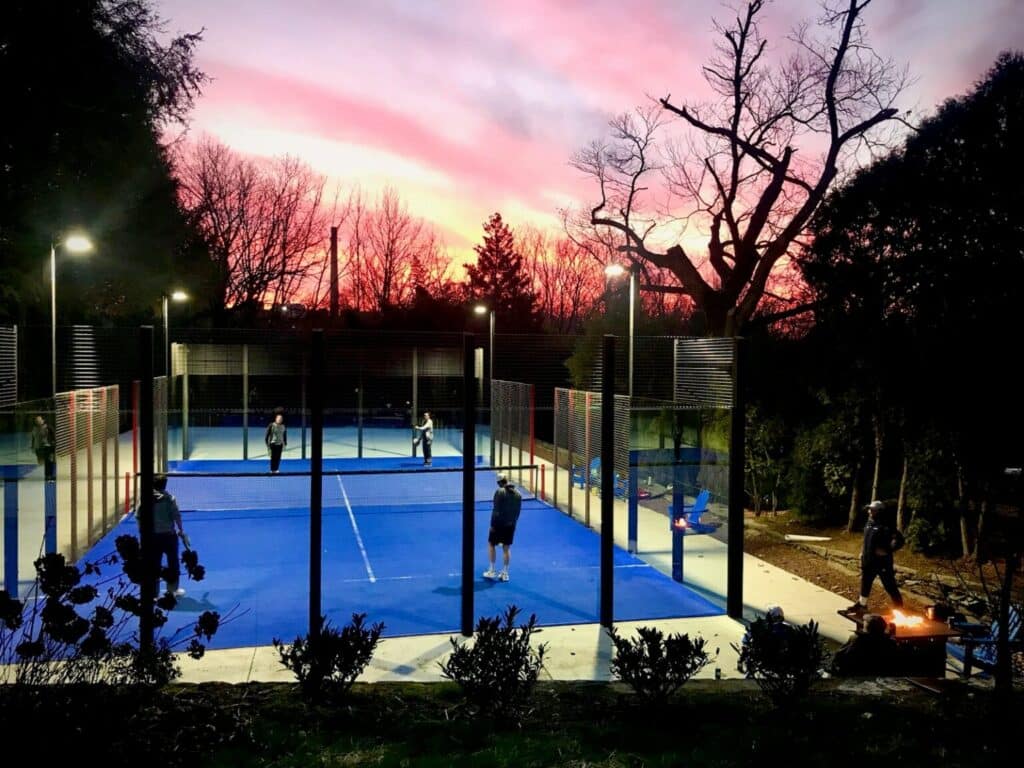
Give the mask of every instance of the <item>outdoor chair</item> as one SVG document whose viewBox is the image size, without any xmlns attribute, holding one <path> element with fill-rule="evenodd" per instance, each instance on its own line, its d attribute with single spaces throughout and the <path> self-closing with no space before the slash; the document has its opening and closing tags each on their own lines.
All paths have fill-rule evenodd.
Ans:
<svg viewBox="0 0 1024 768">
<path fill-rule="evenodd" d="M 947 652 L 961 663 L 963 667 L 962 677 L 969 677 L 975 666 L 989 672 L 993 671 L 996 665 L 999 624 L 998 618 L 990 624 L 959 622 L 953 623 L 954 627 L 963 631 L 964 635 L 947 643 Z M 1021 610 L 1016 606 L 1011 605 L 1009 611 L 1009 648 L 1011 653 L 1024 650 L 1024 634 L 1021 630 L 1022 624 Z"/>
<path fill-rule="evenodd" d="M 710 490 L 702 489 L 698 494 L 692 506 L 688 509 L 684 506 L 685 531 L 691 534 L 712 532 L 720 527 L 720 523 L 709 523 L 703 521 L 703 515 L 707 512 L 710 499 Z M 670 503 L 668 510 L 670 520 L 674 520 L 673 507 Z"/>
</svg>

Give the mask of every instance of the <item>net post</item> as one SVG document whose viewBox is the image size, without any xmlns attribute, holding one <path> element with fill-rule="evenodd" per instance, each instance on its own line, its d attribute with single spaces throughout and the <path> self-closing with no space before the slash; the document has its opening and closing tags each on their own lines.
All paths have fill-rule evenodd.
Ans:
<svg viewBox="0 0 1024 768">
<path fill-rule="evenodd" d="M 73 390 L 69 393 L 69 419 L 71 438 L 71 452 L 69 464 L 69 491 L 70 513 L 69 527 L 70 539 L 70 552 L 73 561 L 78 559 L 77 543 L 78 539 L 78 451 L 79 447 L 78 430 L 78 418 L 76 398 L 77 391 Z"/>
<path fill-rule="evenodd" d="M 463 521 L 461 599 L 461 631 L 464 636 L 472 636 L 474 620 L 474 594 L 473 590 L 475 565 L 474 561 L 475 517 L 475 397 L 473 356 L 474 340 L 473 334 L 464 334 L 463 341 L 463 440 L 462 505 Z"/>
<path fill-rule="evenodd" d="M 323 385 L 325 367 L 324 346 L 324 333 L 322 329 L 312 330 L 310 377 L 308 383 L 311 417 L 310 535 L 309 592 L 309 636 L 311 641 L 319 639 L 321 611 L 322 537 L 322 484 L 323 462 Z"/>
<path fill-rule="evenodd" d="M 535 385 L 529 384 L 529 410 L 528 414 L 529 422 L 529 464 L 535 464 Z"/>
<path fill-rule="evenodd" d="M 154 547 L 153 496 L 154 437 L 153 326 L 141 326 L 139 332 L 139 357 L 140 361 L 138 399 L 138 417 L 139 437 L 138 452 L 139 470 L 139 493 L 137 504 L 144 577 L 140 586 L 141 611 L 140 616 L 140 648 L 144 651 L 151 651 L 154 646 L 154 610 L 160 572 L 155 568 Z"/>
<path fill-rule="evenodd" d="M 93 456 L 95 398 L 96 394 L 96 389 L 87 389 L 84 394 L 86 395 L 86 479 L 86 528 L 84 546 L 84 552 L 91 546 L 94 527 L 94 488 L 95 470 Z"/>
<path fill-rule="evenodd" d="M 138 488 L 139 456 L 138 449 L 139 442 L 138 438 L 139 422 L 139 395 L 140 383 L 137 379 L 132 382 L 132 474 L 135 479 L 133 500 L 137 506 L 138 496 Z"/>
<path fill-rule="evenodd" d="M 615 336 L 605 335 L 603 339 L 603 351 L 601 417 L 601 506 L 600 559 L 600 624 L 609 630 L 613 625 L 613 595 L 614 477 L 614 424 Z"/>
<path fill-rule="evenodd" d="M 733 340 L 733 403 L 730 439 L 729 476 L 727 566 L 727 614 L 734 619 L 741 619 L 743 612 L 743 552 L 744 530 L 744 478 L 745 438 L 744 356 L 745 346 L 744 341 L 738 337 Z"/>
</svg>

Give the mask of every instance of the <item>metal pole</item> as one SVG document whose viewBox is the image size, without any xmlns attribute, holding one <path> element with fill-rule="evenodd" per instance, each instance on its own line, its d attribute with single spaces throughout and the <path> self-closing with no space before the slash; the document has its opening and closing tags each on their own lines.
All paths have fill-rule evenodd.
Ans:
<svg viewBox="0 0 1024 768">
<path fill-rule="evenodd" d="M 639 304 L 638 288 L 639 284 L 638 265 L 633 265 L 630 270 L 629 297 L 628 354 L 628 394 L 631 398 L 634 393 L 634 366 L 635 334 Z"/>
<path fill-rule="evenodd" d="M 330 300 L 330 317 L 333 321 L 337 318 L 339 310 L 338 277 L 338 227 L 333 225 L 330 229 L 330 275 L 331 285 L 329 294 Z"/>
<path fill-rule="evenodd" d="M 57 392 L 56 343 L 56 299 L 55 282 L 56 278 L 55 255 L 55 246 L 51 241 L 50 258 L 51 300 L 51 386 L 52 397 L 56 397 Z"/>
<path fill-rule="evenodd" d="M 734 388 L 731 432 L 730 439 L 727 560 L 727 612 L 730 617 L 739 620 L 743 614 L 743 556 L 744 522 L 745 400 L 744 394 L 745 352 L 743 340 L 736 337 L 733 341 L 733 384 Z"/>
<path fill-rule="evenodd" d="M 310 495 L 309 637 L 312 641 L 320 638 L 322 557 L 322 494 L 323 450 L 323 383 L 325 367 L 324 350 L 324 335 L 322 329 L 312 331 L 310 378 L 307 386 L 310 400 L 312 441 Z"/>
<path fill-rule="evenodd" d="M 416 423 L 419 414 L 418 407 L 418 348 L 414 347 L 412 351 L 412 424 Z M 417 454 L 417 447 L 414 441 L 412 444 L 412 456 L 415 458 Z"/>
<path fill-rule="evenodd" d="M 144 651 L 152 650 L 154 643 L 154 607 L 158 590 L 159 574 L 154 555 L 155 537 L 153 515 L 154 445 L 153 326 L 141 326 L 139 334 L 140 375 L 139 380 L 139 492 L 137 502 L 140 542 L 144 576 L 140 588 L 141 609 L 140 620 L 140 648 Z"/>
<path fill-rule="evenodd" d="M 243 356 L 242 362 L 243 384 L 243 459 L 247 460 L 249 456 L 249 377 L 248 344 L 243 344 L 242 350 Z"/>
<path fill-rule="evenodd" d="M 169 314 L 168 297 L 165 293 L 162 297 L 163 324 L 164 344 L 164 373 L 167 377 L 169 385 L 170 382 L 170 357 L 169 334 Z"/>
<path fill-rule="evenodd" d="M 614 618 L 613 604 L 614 504 L 614 422 L 615 336 L 605 335 L 603 341 L 603 358 L 601 408 L 601 519 L 600 544 L 600 624 L 606 628 L 612 628 Z"/>
<path fill-rule="evenodd" d="M 473 357 L 474 339 L 471 334 L 465 334 L 463 349 L 463 459 L 462 515 L 463 519 L 461 598 L 461 631 L 464 636 L 472 636 L 474 619 L 474 577 L 475 565 L 474 561 L 475 529 L 475 389 L 473 385 Z"/>
<path fill-rule="evenodd" d="M 181 346 L 182 354 L 183 369 L 182 374 L 183 379 L 182 384 L 182 459 L 186 461 L 189 457 L 188 425 L 189 423 L 189 385 L 188 362 L 189 349 L 187 343 Z"/>
<path fill-rule="evenodd" d="M 494 377 L 494 348 L 495 326 L 495 312 L 492 307 L 489 314 L 489 350 L 488 373 L 488 391 L 487 395 L 488 399 L 487 405 L 489 414 L 488 417 L 490 440 L 490 462 L 491 466 L 495 466 L 494 401 L 493 389 Z"/>
</svg>

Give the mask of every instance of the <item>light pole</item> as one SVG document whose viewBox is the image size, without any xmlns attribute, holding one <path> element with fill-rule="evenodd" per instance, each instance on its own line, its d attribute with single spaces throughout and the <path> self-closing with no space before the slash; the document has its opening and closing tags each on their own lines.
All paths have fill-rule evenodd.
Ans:
<svg viewBox="0 0 1024 768">
<path fill-rule="evenodd" d="M 93 246 L 89 238 L 83 234 L 77 233 L 68 235 L 63 241 L 51 240 L 50 257 L 51 303 L 51 393 L 55 397 L 57 390 L 56 337 L 57 318 L 56 307 L 56 253 L 57 247 L 63 245 L 68 252 L 77 254 L 86 253 L 92 250 Z"/>
<path fill-rule="evenodd" d="M 494 309 L 482 304 L 477 304 L 474 308 L 474 313 L 480 315 L 489 314 L 488 378 L 488 395 L 489 399 L 493 400 L 494 345 L 495 327 L 495 314 Z M 490 443 L 490 461 L 492 466 L 494 465 L 495 451 L 495 441 L 493 427 L 493 414 L 491 410 L 492 403 L 488 403 Z"/>
<path fill-rule="evenodd" d="M 171 376 L 169 334 L 169 310 L 168 299 L 172 300 L 176 302 L 185 302 L 188 298 L 188 294 L 181 290 L 174 290 L 169 294 L 163 294 L 162 301 L 163 327 L 165 345 L 165 353 L 164 357 L 165 367 L 164 371 L 170 383 Z"/>
<path fill-rule="evenodd" d="M 628 395 L 633 396 L 634 364 L 634 344 L 638 309 L 639 311 L 639 266 L 634 264 L 629 267 L 629 302 L 628 325 Z M 619 264 L 612 263 L 605 267 L 605 273 L 608 278 L 615 278 L 621 276 L 626 272 L 626 268 Z"/>
</svg>

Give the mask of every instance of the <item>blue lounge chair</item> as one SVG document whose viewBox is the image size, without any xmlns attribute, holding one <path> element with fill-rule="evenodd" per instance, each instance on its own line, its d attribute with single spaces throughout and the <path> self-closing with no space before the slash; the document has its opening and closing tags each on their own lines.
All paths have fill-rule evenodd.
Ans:
<svg viewBox="0 0 1024 768">
<path fill-rule="evenodd" d="M 600 466 L 601 464 L 600 457 L 596 457 L 589 463 L 589 474 L 591 486 L 599 485 L 600 479 Z M 585 487 L 588 469 L 572 465 L 572 482 L 578 485 L 581 490 Z"/>
<path fill-rule="evenodd" d="M 997 619 L 990 625 L 982 624 L 960 623 L 953 625 L 966 633 L 961 637 L 947 643 L 947 652 L 963 664 L 963 677 L 969 677 L 974 666 L 990 672 L 994 670 L 997 658 L 997 643 L 999 623 Z M 1009 609 L 1009 647 L 1011 652 L 1024 649 L 1024 632 L 1022 632 L 1022 616 L 1019 608 L 1011 605 Z"/>
<path fill-rule="evenodd" d="M 703 534 L 710 533 L 718 529 L 722 523 L 709 523 L 703 521 L 703 516 L 707 511 L 710 498 L 710 493 L 708 489 L 702 489 L 697 496 L 693 504 L 688 510 L 684 507 L 683 524 L 676 525 L 671 504 L 668 508 L 670 525 L 675 525 L 677 531 L 687 534 Z"/>
</svg>

